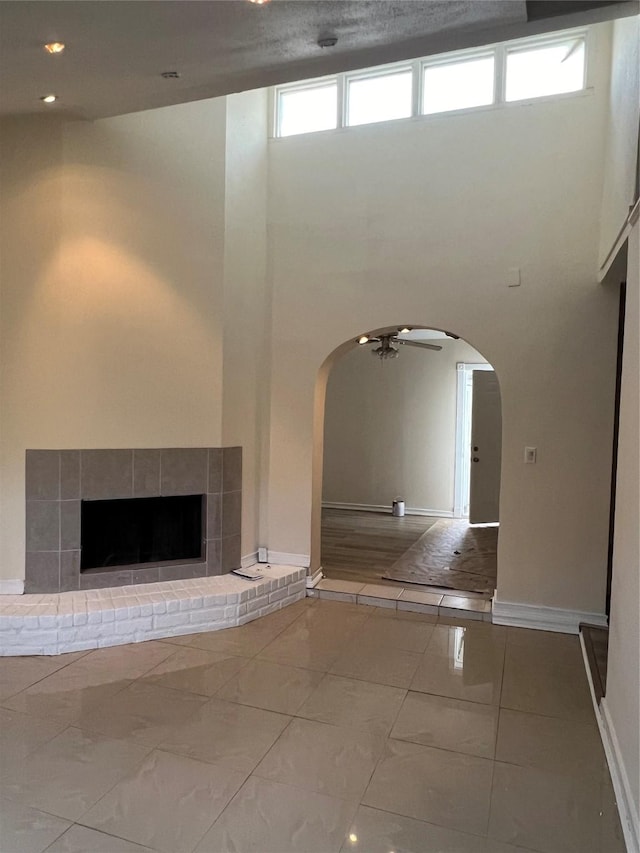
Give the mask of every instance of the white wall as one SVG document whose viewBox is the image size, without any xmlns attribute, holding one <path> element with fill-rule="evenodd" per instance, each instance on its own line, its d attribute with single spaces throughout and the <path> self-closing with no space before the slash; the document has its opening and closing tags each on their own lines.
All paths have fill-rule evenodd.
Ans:
<svg viewBox="0 0 640 853">
<path fill-rule="evenodd" d="M 617 741 L 618 754 L 630 807 L 635 809 L 634 817 L 636 845 L 640 839 L 639 805 L 640 801 L 640 499 L 638 484 L 640 465 L 639 441 L 640 431 L 640 357 L 639 334 L 640 302 L 640 227 L 637 222 L 629 240 L 629 258 L 620 417 L 611 605 L 606 696 L 604 701 L 611 728 Z"/>
<path fill-rule="evenodd" d="M 222 437 L 222 305 L 225 177 L 225 99 L 156 110 L 97 122 L 53 125 L 39 120 L 12 120 L 3 125 L 1 238 L 2 258 L 1 398 L 2 542 L 0 553 L 0 578 L 24 577 L 24 453 L 27 448 L 198 446 L 220 445 Z"/>
<path fill-rule="evenodd" d="M 268 337 L 270 322 L 270 295 L 267 290 L 266 271 L 267 137 L 268 101 L 266 89 L 229 96 L 226 100 L 226 173 L 224 270 L 224 368 L 222 434 L 223 444 L 243 446 L 242 555 L 250 555 L 257 549 L 260 535 L 259 503 L 261 482 L 266 482 L 268 455 L 261 444 L 267 434 L 269 372 Z"/>
<path fill-rule="evenodd" d="M 273 352 L 269 505 L 269 546 L 275 551 L 310 554 L 312 501 L 320 502 L 319 482 L 313 493 L 314 387 L 320 367 L 332 351 L 364 330 L 404 324 L 449 329 L 481 351 L 498 372 L 503 398 L 503 470 L 498 587 L 501 600 L 601 612 L 604 608 L 616 331 L 616 298 L 596 283 L 598 229 L 608 85 L 608 26 L 594 30 L 600 49 L 592 59 L 594 91 L 556 100 L 277 140 L 270 144 L 269 223 L 273 291 Z M 538 446 L 538 464 L 523 467 L 523 446 Z M 507 288 L 508 268 L 522 269 L 522 287 Z M 323 439 L 316 416 L 316 440 Z"/>
<path fill-rule="evenodd" d="M 618 796 L 622 817 L 628 816 L 630 825 L 625 827 L 628 847 L 631 851 L 640 849 L 640 498 L 638 483 L 640 467 L 640 397 L 640 351 L 639 336 L 640 314 L 640 226 L 637 219 L 628 240 L 627 289 L 620 411 L 611 603 L 607 681 L 603 709 L 615 756 L 614 773 L 624 792 Z M 605 254 L 609 251 L 619 229 L 628 213 L 628 205 L 634 200 L 635 166 L 637 154 L 639 89 L 638 72 L 638 18 L 615 22 L 610 112 L 608 124 L 608 160 L 603 199 L 601 246 Z"/>
<path fill-rule="evenodd" d="M 0 578 L 19 579 L 24 577 L 25 550 L 24 545 L 24 449 L 29 438 L 22 433 L 42 426 L 38 413 L 38 402 L 47 391 L 47 364 L 49 356 L 36 330 L 31 331 L 27 313 L 57 249 L 61 228 L 61 189 L 54 176 L 62 161 L 62 126 L 56 121 L 29 118 L 4 121 L 0 129 Z M 26 356 L 39 363 L 40 371 L 27 382 L 23 361 Z M 57 386 L 55 382 L 50 393 L 55 393 Z"/>
<path fill-rule="evenodd" d="M 356 347 L 337 360 L 329 376 L 325 407 L 323 501 L 388 507 L 396 496 L 402 496 L 407 507 L 452 513 L 454 508 L 454 483 L 457 375 L 457 362 L 481 363 L 485 359 L 464 341 L 438 340 L 443 350 L 437 352 L 402 346 L 398 359 L 382 361 L 371 356 L 371 346 Z"/>
<path fill-rule="evenodd" d="M 629 207 L 634 201 L 634 189 L 637 164 L 637 148 L 640 111 L 640 101 L 638 97 L 640 68 L 640 21 L 637 16 L 616 20 L 613 24 L 612 49 L 612 64 L 605 174 L 601 212 L 600 248 L 599 261 L 603 265 L 629 212 Z"/>
</svg>

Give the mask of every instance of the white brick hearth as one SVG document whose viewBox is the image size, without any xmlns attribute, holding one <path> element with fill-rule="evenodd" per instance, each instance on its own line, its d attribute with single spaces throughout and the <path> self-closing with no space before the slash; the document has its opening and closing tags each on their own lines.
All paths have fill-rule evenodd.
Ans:
<svg viewBox="0 0 640 853">
<path fill-rule="evenodd" d="M 51 655 L 239 626 L 293 603 L 305 597 L 306 569 L 288 566 L 257 566 L 264 575 L 263 580 L 249 581 L 231 574 L 226 575 L 94 590 L 44 594 L 0 595 L 0 655 Z"/>
</svg>

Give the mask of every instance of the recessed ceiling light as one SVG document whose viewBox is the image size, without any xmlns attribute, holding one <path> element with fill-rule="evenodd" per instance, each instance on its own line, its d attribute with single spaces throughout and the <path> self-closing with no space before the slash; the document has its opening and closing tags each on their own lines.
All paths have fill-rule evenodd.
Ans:
<svg viewBox="0 0 640 853">
<path fill-rule="evenodd" d="M 250 0 L 248 1 L 252 3 L 255 5 L 266 5 L 271 0 Z"/>
<path fill-rule="evenodd" d="M 54 94 L 47 94 L 49 95 L 42 96 L 41 95 L 40 100 L 48 104 L 49 104 L 53 103 L 58 100 L 58 96 Z"/>
<path fill-rule="evenodd" d="M 161 72 L 161 76 L 165 79 L 179 79 L 181 74 L 177 71 L 173 70 L 171 71 L 167 71 Z"/>
<path fill-rule="evenodd" d="M 60 42 L 52 42 L 44 45 L 44 50 L 50 54 L 59 54 L 63 52 L 65 48 L 65 44 Z"/>
</svg>

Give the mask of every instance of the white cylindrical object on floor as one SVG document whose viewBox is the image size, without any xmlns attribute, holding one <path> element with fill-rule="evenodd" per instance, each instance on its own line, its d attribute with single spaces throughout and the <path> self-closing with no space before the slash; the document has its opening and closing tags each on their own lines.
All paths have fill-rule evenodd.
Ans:
<svg viewBox="0 0 640 853">
<path fill-rule="evenodd" d="M 405 504 L 404 500 L 398 498 L 393 501 L 392 506 L 392 515 L 395 517 L 404 517 L 405 513 Z"/>
</svg>

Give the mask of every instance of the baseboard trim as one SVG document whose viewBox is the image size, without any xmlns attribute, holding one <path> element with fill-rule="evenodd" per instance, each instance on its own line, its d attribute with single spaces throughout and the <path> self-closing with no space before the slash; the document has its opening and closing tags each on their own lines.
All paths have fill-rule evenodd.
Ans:
<svg viewBox="0 0 640 853">
<path fill-rule="evenodd" d="M 564 633 L 579 634 L 579 623 L 587 623 L 601 627 L 607 627 L 607 618 L 605 614 L 596 613 L 515 602 L 501 601 L 496 591 L 493 601 L 493 624 L 544 630 Z"/>
<path fill-rule="evenodd" d="M 268 562 L 276 565 L 291 566 L 306 568 L 308 568 L 310 564 L 310 557 L 309 555 L 284 552 L 278 552 L 268 549 Z"/>
<path fill-rule="evenodd" d="M 241 568 L 246 569 L 252 567 L 258 563 L 258 553 L 259 552 L 255 551 L 246 555 L 241 558 Z"/>
<path fill-rule="evenodd" d="M 323 569 L 320 566 L 312 575 L 308 575 L 306 579 L 306 587 L 309 591 L 309 589 L 314 589 L 320 582 L 324 577 Z"/>
<path fill-rule="evenodd" d="M 20 595 L 24 594 L 24 579 L 13 579 L 11 580 L 0 580 L 0 595 Z"/>
<path fill-rule="evenodd" d="M 621 823 L 628 853 L 640 853 L 640 820 L 637 808 L 632 793 L 621 750 L 605 696 L 600 703 L 599 712 L 596 708 L 596 715 L 613 785 Z"/>
<path fill-rule="evenodd" d="M 580 641 L 586 673 L 597 723 L 612 781 L 621 825 L 623 831 L 626 849 L 630 853 L 640 853 L 640 822 L 630 787 L 629 781 L 622 758 L 618 740 L 610 716 L 605 698 L 598 702 L 594 685 L 583 633 L 580 631 Z"/>
<path fill-rule="evenodd" d="M 391 505 L 376 505 L 349 503 L 332 502 L 327 501 L 322 503 L 322 508 L 355 511 L 374 512 L 378 513 L 383 512 L 390 514 L 392 509 Z M 414 507 L 405 507 L 405 515 L 428 516 L 450 518 L 454 518 L 454 512 L 446 510 L 438 510 L 426 508 Z"/>
</svg>

